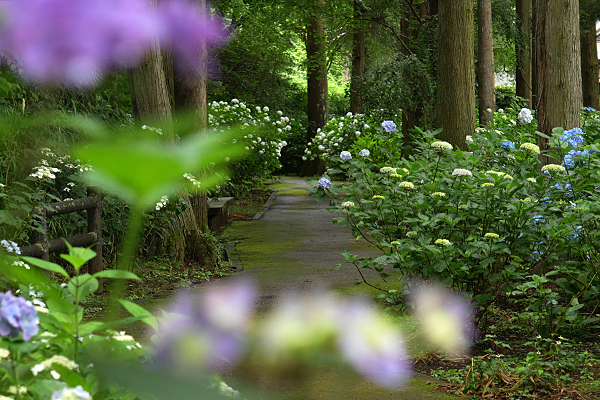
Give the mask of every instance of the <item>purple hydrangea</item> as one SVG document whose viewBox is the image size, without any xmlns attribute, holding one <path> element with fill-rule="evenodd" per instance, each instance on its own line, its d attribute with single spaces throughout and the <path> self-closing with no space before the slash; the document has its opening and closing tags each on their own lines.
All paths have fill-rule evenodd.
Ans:
<svg viewBox="0 0 600 400">
<path fill-rule="evenodd" d="M 362 149 L 361 151 L 360 149 L 359 156 L 364 157 L 366 157 L 370 155 L 370 151 L 367 149 Z"/>
<path fill-rule="evenodd" d="M 147 0 L 11 0 L 1 2 L 0 9 L 3 24 L 0 28 L 0 50 L 10 58 L 17 62 L 25 77 L 34 81 L 56 83 L 79 87 L 90 87 L 97 84 L 105 71 L 118 65 L 130 66 L 139 61 L 147 49 L 156 41 L 162 44 L 170 44 L 177 55 L 188 59 L 193 54 L 199 54 L 201 39 L 214 40 L 222 31 L 196 8 L 183 0 L 162 2 L 158 10 L 150 6 Z"/>
<path fill-rule="evenodd" d="M 385 132 L 392 132 L 396 130 L 397 128 L 396 124 L 392 121 L 387 120 L 382 123 L 382 127 Z"/>
<path fill-rule="evenodd" d="M 578 145 L 583 143 L 583 132 L 581 128 L 576 127 L 576 128 L 571 129 L 566 131 L 561 135 L 560 139 L 562 142 L 566 141 L 566 142 L 574 147 L 577 147 Z"/>
<path fill-rule="evenodd" d="M 9 291 L 5 293 L 0 293 L 0 336 L 4 336 L 17 337 L 21 331 L 23 340 L 27 341 L 36 335 L 39 329 L 39 321 L 35 307 L 21 297 L 16 297 Z"/>
<path fill-rule="evenodd" d="M 514 143 L 511 141 L 506 141 L 501 144 L 501 146 L 502 148 L 507 149 L 514 149 L 515 147 Z"/>
<path fill-rule="evenodd" d="M 53 392 L 51 400 L 85 400 L 92 399 L 91 395 L 86 391 L 80 385 L 75 388 L 70 388 L 66 387 L 60 390 Z"/>
<path fill-rule="evenodd" d="M 231 279 L 226 282 L 220 282 L 209 288 L 196 297 L 186 293 L 179 297 L 169 309 L 169 313 L 161 321 L 159 327 L 159 338 L 155 350 L 155 358 L 157 366 L 175 369 L 183 373 L 195 373 L 208 370 L 219 370 L 235 361 L 242 355 L 245 344 L 245 337 L 253 311 L 256 294 L 253 282 L 243 279 Z"/>
<path fill-rule="evenodd" d="M 352 159 L 352 156 L 350 152 L 348 151 L 342 151 L 340 154 L 340 158 L 343 160 L 348 160 Z"/>
<path fill-rule="evenodd" d="M 322 189 L 326 189 L 330 188 L 331 184 L 331 181 L 325 177 L 321 177 L 318 182 L 318 187 Z"/>
<path fill-rule="evenodd" d="M 404 346 L 404 341 L 398 329 L 376 312 L 372 306 L 360 300 L 354 300 L 347 303 L 340 315 L 341 319 L 338 340 L 341 353 L 360 374 L 373 381 L 385 387 L 396 388 L 403 386 L 411 375 L 411 363 Z"/>
</svg>

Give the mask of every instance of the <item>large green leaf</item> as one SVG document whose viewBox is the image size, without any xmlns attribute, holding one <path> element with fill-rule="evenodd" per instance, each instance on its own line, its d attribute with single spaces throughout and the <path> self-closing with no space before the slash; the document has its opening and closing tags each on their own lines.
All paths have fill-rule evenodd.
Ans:
<svg viewBox="0 0 600 400">
<path fill-rule="evenodd" d="M 122 304 L 124 308 L 134 316 L 142 317 L 142 321 L 151 327 L 158 333 L 158 322 L 155 316 L 153 315 L 145 308 L 127 300 L 119 299 L 118 301 Z"/>
<path fill-rule="evenodd" d="M 230 159 L 241 155 L 241 143 L 231 144 L 238 133 L 232 131 L 218 134 L 197 134 L 183 139 L 175 146 L 169 146 L 159 141 L 130 136 L 118 139 L 96 141 L 92 144 L 77 147 L 73 152 L 75 157 L 90 163 L 94 168 L 86 174 L 88 181 L 99 185 L 104 189 L 118 194 L 131 203 L 146 207 L 154 203 L 163 196 L 173 193 L 183 182 L 183 174 L 194 173 L 210 166 L 219 172 Z M 204 179 L 203 186 L 218 183 L 217 179 L 213 173 L 209 179 Z"/>
<path fill-rule="evenodd" d="M 69 274 L 60 265 L 46 261 L 41 259 L 30 257 L 22 257 L 22 259 L 28 263 L 43 269 L 53 272 L 58 273 L 68 279 L 70 278 Z"/>
</svg>

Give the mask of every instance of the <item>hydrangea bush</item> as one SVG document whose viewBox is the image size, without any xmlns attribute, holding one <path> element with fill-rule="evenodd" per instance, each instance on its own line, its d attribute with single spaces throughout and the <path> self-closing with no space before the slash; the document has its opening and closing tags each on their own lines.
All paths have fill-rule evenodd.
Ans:
<svg viewBox="0 0 600 400">
<path fill-rule="evenodd" d="M 595 221 L 600 213 L 597 141 L 599 130 L 574 128 L 568 132 L 558 127 L 549 139 L 551 163 L 541 167 L 538 161 L 540 150 L 533 135 L 535 122 L 529 118 L 530 113 L 521 112 L 526 118 L 509 122 L 506 127 L 479 131 L 467 138 L 471 152 L 461 151 L 435 139 L 436 132 L 424 132 L 416 154 L 408 158 L 398 157 L 386 167 L 378 168 L 368 158 L 356 156 L 340 163 L 340 168 L 329 172 L 347 174 L 350 183 L 330 186 L 314 182 L 310 192 L 320 200 L 328 196 L 337 205 L 332 211 L 340 215 L 333 221 L 350 226 L 356 238 L 363 238 L 382 253 L 380 257 L 359 257 L 346 252 L 346 261 L 360 269 L 374 269 L 388 282 L 391 273 L 403 283 L 414 277 L 438 280 L 467 294 L 483 312 L 501 297 L 508 296 L 518 302 L 525 302 L 527 312 L 521 315 L 542 334 L 548 336 L 558 331 L 595 323 L 596 319 L 581 313 L 583 307 L 593 308 L 598 304 L 600 284 L 597 273 L 600 254 L 596 248 L 600 233 Z M 535 296 L 526 290 L 541 276 L 546 279 Z M 397 288 L 381 284 L 383 291 Z"/>
<path fill-rule="evenodd" d="M 268 107 L 250 107 L 236 99 L 232 99 L 229 103 L 222 101 L 209 104 L 209 129 L 216 132 L 220 132 L 238 125 L 245 133 L 242 139 L 246 153 L 243 159 L 235 162 L 231 168 L 231 176 L 223 189 L 225 193 L 238 193 L 246 191 L 265 179 L 270 177 L 273 172 L 281 167 L 280 159 L 282 148 L 287 145 L 287 140 L 292 134 L 292 121 L 280 111 L 274 112 L 270 111 Z"/>
</svg>

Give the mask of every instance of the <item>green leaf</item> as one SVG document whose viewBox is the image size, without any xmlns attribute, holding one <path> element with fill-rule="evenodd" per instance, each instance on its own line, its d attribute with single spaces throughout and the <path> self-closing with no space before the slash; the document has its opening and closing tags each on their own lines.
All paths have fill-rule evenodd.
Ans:
<svg viewBox="0 0 600 400">
<path fill-rule="evenodd" d="M 86 262 L 92 259 L 96 256 L 96 252 L 88 248 L 72 247 L 65 239 L 65 242 L 69 250 L 69 255 L 61 254 L 60 256 L 71 264 L 77 272 Z"/>
<path fill-rule="evenodd" d="M 122 304 L 125 309 L 133 315 L 139 317 L 143 317 L 142 321 L 151 327 L 158 333 L 158 322 L 155 316 L 153 315 L 145 308 L 127 300 L 119 299 L 118 301 Z"/>
<path fill-rule="evenodd" d="M 79 330 L 79 334 L 80 336 L 84 336 L 94 332 L 98 330 L 105 324 L 99 321 L 92 321 L 87 323 L 80 325 Z"/>
<path fill-rule="evenodd" d="M 88 274 L 84 274 L 79 276 L 73 277 L 68 283 L 68 289 L 70 293 L 74 296 L 77 302 L 79 302 L 88 295 L 94 292 L 98 289 L 99 285 L 98 280 L 92 277 Z"/>
<path fill-rule="evenodd" d="M 110 269 L 112 270 L 105 270 L 97 273 L 92 276 L 98 278 L 124 279 L 141 280 L 138 276 L 133 273 L 128 271 L 122 270 Z"/>
<path fill-rule="evenodd" d="M 49 262 L 41 259 L 30 257 L 22 257 L 22 259 L 28 263 L 36 266 L 43 269 L 60 274 L 69 280 L 70 277 L 66 270 L 59 265 L 54 263 Z"/>
</svg>

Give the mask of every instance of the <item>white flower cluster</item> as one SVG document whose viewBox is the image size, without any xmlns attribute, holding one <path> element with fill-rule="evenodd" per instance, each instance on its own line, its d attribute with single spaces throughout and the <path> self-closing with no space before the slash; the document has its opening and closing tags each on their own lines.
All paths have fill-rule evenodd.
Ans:
<svg viewBox="0 0 600 400">
<path fill-rule="evenodd" d="M 55 355 L 50 358 L 43 361 L 42 363 L 38 364 L 31 368 L 31 371 L 34 376 L 37 376 L 37 374 L 47 369 L 51 369 L 52 365 L 55 364 L 59 365 L 70 370 L 78 370 L 78 365 L 73 361 L 64 356 L 60 355 Z"/>
<path fill-rule="evenodd" d="M 49 166 L 48 161 L 43 159 L 42 159 L 39 165 L 33 168 L 34 172 L 33 172 L 28 176 L 33 177 L 40 179 L 48 178 L 55 179 L 56 177 L 55 173 L 62 171 L 58 168 Z"/>
<path fill-rule="evenodd" d="M 0 245 L 5 248 L 8 252 L 13 253 L 20 255 L 21 253 L 20 247 L 14 241 L 8 240 L 0 240 Z"/>
<path fill-rule="evenodd" d="M 527 108 L 522 108 L 519 113 L 517 117 L 518 121 L 522 124 L 528 124 L 532 122 L 533 120 L 533 116 L 531 110 Z"/>
<path fill-rule="evenodd" d="M 454 176 L 468 176 L 472 177 L 473 176 L 471 171 L 467 169 L 457 168 L 452 172 L 453 177 Z"/>
<path fill-rule="evenodd" d="M 159 202 L 156 204 L 155 209 L 158 211 L 163 208 L 167 204 L 169 199 L 168 196 L 162 196 Z"/>
<path fill-rule="evenodd" d="M 254 165 L 264 165 L 261 175 L 265 175 L 282 166 L 279 161 L 282 148 L 288 144 L 284 137 L 289 136 L 292 129 L 289 118 L 283 115 L 281 110 L 269 116 L 270 108 L 256 106 L 253 110 L 237 99 L 232 99 L 230 103 L 222 101 L 218 102 L 214 101 L 209 105 L 209 128 L 214 131 L 223 131 L 228 128 L 240 125 L 242 129 L 252 130 L 253 132 L 246 135 L 242 139 L 245 145 L 245 149 L 249 152 L 255 160 Z"/>
<path fill-rule="evenodd" d="M 159 128 L 149 126 L 145 125 L 144 124 L 141 128 L 144 130 L 149 130 L 158 133 L 159 135 L 163 135 L 163 131 Z"/>
<path fill-rule="evenodd" d="M 349 149 L 353 145 L 357 138 L 367 132 L 373 131 L 367 123 L 364 114 L 353 114 L 349 112 L 345 116 L 331 119 L 324 127 L 317 130 L 317 134 L 307 146 L 303 160 L 312 160 L 319 158 L 325 160 L 329 157 L 339 155 L 341 149 Z"/>
<path fill-rule="evenodd" d="M 193 185 L 197 187 L 201 187 L 201 182 L 196 179 L 192 174 L 186 173 L 182 176 L 185 178 L 189 180 Z"/>
</svg>

